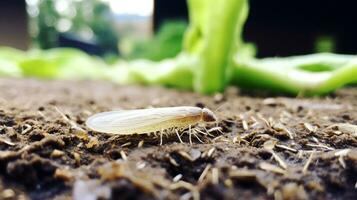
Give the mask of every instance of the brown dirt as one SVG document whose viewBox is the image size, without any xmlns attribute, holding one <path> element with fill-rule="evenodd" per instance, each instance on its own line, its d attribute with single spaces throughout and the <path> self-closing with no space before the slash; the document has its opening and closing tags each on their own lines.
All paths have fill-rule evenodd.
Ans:
<svg viewBox="0 0 357 200">
<path fill-rule="evenodd" d="M 357 199 L 357 132 L 355 124 L 357 124 L 357 88 L 342 89 L 327 97 L 317 98 L 294 98 L 279 96 L 260 95 L 244 92 L 231 88 L 225 93 L 212 96 L 203 96 L 193 93 L 155 87 L 126 86 L 122 87 L 102 82 L 76 82 L 0 79 L 0 199 L 179 199 Z M 220 108 L 217 112 L 222 133 L 215 129 L 208 136 L 200 135 L 201 143 L 194 137 L 191 146 L 187 134 L 183 135 L 184 144 L 180 144 L 175 134 L 164 137 L 164 144 L 160 147 L 159 138 L 152 136 L 113 137 L 109 135 L 89 131 L 84 124 L 87 117 L 100 111 L 180 105 L 205 106 L 213 110 Z M 206 129 L 215 128 L 215 124 L 206 125 Z"/>
</svg>

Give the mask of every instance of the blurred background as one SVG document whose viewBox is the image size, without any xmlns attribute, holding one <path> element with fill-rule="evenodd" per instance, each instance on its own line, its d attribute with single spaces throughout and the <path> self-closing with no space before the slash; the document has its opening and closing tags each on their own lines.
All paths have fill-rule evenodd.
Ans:
<svg viewBox="0 0 357 200">
<path fill-rule="evenodd" d="M 127 59 L 142 58 L 153 60 L 161 60 L 165 58 L 174 57 L 181 49 L 182 38 L 187 25 L 188 16 L 186 0 L 48 0 L 0 0 L 0 46 L 9 46 L 25 50 L 31 48 L 49 49 L 55 47 L 72 47 L 80 49 L 90 54 L 104 57 L 108 61 L 119 56 Z M 355 40 L 357 33 L 357 28 L 354 23 L 357 19 L 357 14 L 354 10 L 357 5 L 356 1 L 338 0 L 296 0 L 292 1 L 280 0 L 263 1 L 259 0 L 250 0 L 250 12 L 244 31 L 244 39 L 257 45 L 257 57 L 298 55 L 319 52 L 330 52 L 348 54 L 357 54 L 357 40 Z"/>
</svg>

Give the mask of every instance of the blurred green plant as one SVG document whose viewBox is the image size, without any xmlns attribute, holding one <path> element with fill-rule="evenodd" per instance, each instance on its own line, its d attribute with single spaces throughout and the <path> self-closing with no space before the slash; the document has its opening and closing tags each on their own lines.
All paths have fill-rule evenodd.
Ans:
<svg viewBox="0 0 357 200">
<path fill-rule="evenodd" d="M 127 57 L 130 59 L 136 59 L 140 58 L 143 59 L 147 59 L 155 61 L 159 61 L 168 58 L 172 58 L 179 54 L 182 50 L 182 46 L 183 38 L 185 31 L 187 27 L 187 23 L 183 21 L 177 20 L 167 21 L 163 23 L 160 27 L 158 31 L 152 39 L 141 41 L 134 42 L 134 47 Z"/>
<path fill-rule="evenodd" d="M 117 52 L 118 37 L 113 27 L 112 21 L 110 18 L 110 8 L 103 2 L 96 0 L 77 1 L 73 0 L 59 0 L 55 1 L 51 0 L 41 0 L 34 4 L 28 5 L 30 12 L 29 12 L 31 19 L 30 26 L 32 30 L 32 39 L 37 46 L 42 49 L 47 49 L 55 47 L 58 47 L 58 42 L 59 34 L 69 32 L 76 34 L 85 41 L 88 40 L 93 41 L 101 47 L 110 52 Z M 37 10 L 37 12 L 31 12 L 31 10 Z"/>
<path fill-rule="evenodd" d="M 33 76 L 47 78 L 80 79 L 106 79 L 122 84 L 154 84 L 163 85 L 186 89 L 192 89 L 198 92 L 209 94 L 221 91 L 229 84 L 250 88 L 260 88 L 293 94 L 318 95 L 327 93 L 347 84 L 357 83 L 357 56 L 325 53 L 283 58 L 274 58 L 258 59 L 254 58 L 255 49 L 252 45 L 244 43 L 241 38 L 242 29 L 248 13 L 248 0 L 226 0 L 222 1 L 206 0 L 188 0 L 190 19 L 189 26 L 183 38 L 183 49 L 176 57 L 158 61 L 153 61 L 146 59 L 137 59 L 129 61 L 119 60 L 110 66 L 98 58 L 89 56 L 77 50 L 69 49 L 55 49 L 43 51 L 35 50 L 23 52 L 7 48 L 0 48 L 0 58 L 6 67 L 0 70 L 0 74 L 16 76 Z"/>
</svg>

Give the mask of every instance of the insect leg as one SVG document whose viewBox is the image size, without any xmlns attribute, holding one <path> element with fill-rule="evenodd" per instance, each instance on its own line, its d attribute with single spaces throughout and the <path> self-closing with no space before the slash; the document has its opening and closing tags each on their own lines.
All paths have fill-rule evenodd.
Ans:
<svg viewBox="0 0 357 200">
<path fill-rule="evenodd" d="M 205 126 L 204 128 L 205 130 L 208 135 L 212 137 L 216 137 L 210 133 L 206 128 Z"/>
<path fill-rule="evenodd" d="M 189 125 L 189 140 L 191 146 L 192 144 L 192 134 L 191 125 Z"/>
<path fill-rule="evenodd" d="M 194 129 L 193 135 L 202 143 L 204 143 L 198 136 L 195 132 L 196 132 Z"/>
<path fill-rule="evenodd" d="M 160 132 L 160 147 L 162 145 L 163 141 L 163 129 L 161 129 Z"/>
<path fill-rule="evenodd" d="M 194 129 L 194 130 L 199 133 L 203 134 L 204 135 L 208 135 L 208 134 L 202 131 L 197 128 Z"/>
<path fill-rule="evenodd" d="M 180 141 L 180 143 L 183 143 L 183 141 L 182 141 L 177 129 L 175 129 L 175 132 L 177 136 Z"/>
</svg>

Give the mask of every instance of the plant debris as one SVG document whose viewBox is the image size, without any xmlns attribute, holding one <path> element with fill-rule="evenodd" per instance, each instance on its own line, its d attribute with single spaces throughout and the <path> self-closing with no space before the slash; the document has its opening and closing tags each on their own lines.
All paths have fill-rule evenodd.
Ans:
<svg viewBox="0 0 357 200">
<path fill-rule="evenodd" d="M 214 97 L 156 87 L 120 86 L 99 82 L 74 82 L 0 79 L 0 110 L 0 199 L 164 199 L 234 199 L 238 195 L 243 199 L 354 199 L 357 195 L 357 139 L 356 135 L 357 119 L 356 88 L 344 88 L 328 98 L 306 98 L 272 97 L 251 93 L 244 93 L 236 90 L 218 94 Z M 216 113 L 219 118 L 218 124 L 201 124 L 192 129 L 199 138 L 191 137 L 192 145 L 187 130 L 178 130 L 164 136 L 163 145 L 159 146 L 160 138 L 154 135 L 134 135 L 130 137 L 112 136 L 91 131 L 83 124 L 91 114 L 110 110 L 187 105 L 194 106 L 199 104 L 203 105 L 213 110 L 220 107 Z"/>
</svg>

